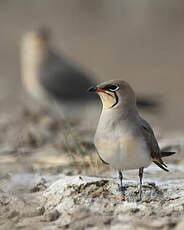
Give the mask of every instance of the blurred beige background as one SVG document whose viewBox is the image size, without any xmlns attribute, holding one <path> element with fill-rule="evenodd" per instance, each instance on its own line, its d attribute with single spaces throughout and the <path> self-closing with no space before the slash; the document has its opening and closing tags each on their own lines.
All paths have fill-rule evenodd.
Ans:
<svg viewBox="0 0 184 230">
<path fill-rule="evenodd" d="M 184 70 L 184 1 L 180 0 L 130 0 L 38 0 L 33 0 L 29 1 L 21 0 L 0 0 L 0 27 L 1 31 L 0 42 L 0 109 L 2 113 L 18 110 L 22 104 L 22 91 L 20 81 L 20 67 L 19 52 L 21 37 L 23 33 L 31 29 L 42 25 L 50 27 L 53 33 L 53 42 L 55 46 L 93 75 L 97 79 L 102 80 L 122 78 L 130 82 L 137 92 L 144 94 L 158 95 L 162 100 L 164 105 L 163 114 L 156 117 L 156 124 L 161 126 L 162 130 L 180 129 L 184 129 L 184 105 L 183 107 Z"/>
</svg>

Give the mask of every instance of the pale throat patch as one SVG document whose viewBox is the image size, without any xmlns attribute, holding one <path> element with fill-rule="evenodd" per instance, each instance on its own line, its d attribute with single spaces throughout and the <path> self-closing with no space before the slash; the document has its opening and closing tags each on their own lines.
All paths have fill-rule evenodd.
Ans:
<svg viewBox="0 0 184 230">
<path fill-rule="evenodd" d="M 103 103 L 103 107 L 106 109 L 110 108 L 116 101 L 116 98 L 114 97 L 114 93 L 108 91 L 108 94 L 107 93 L 99 92 L 98 93 Z M 111 95 L 108 95 L 109 93 Z"/>
</svg>

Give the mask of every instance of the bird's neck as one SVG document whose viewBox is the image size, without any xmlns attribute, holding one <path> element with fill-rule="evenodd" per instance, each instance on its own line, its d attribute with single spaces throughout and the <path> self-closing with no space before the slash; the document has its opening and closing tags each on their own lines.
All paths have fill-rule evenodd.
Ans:
<svg viewBox="0 0 184 230">
<path fill-rule="evenodd" d="M 139 113 L 136 106 L 130 106 L 127 108 L 120 108 L 108 109 L 110 110 L 106 109 L 103 109 L 101 114 L 101 118 L 104 120 L 105 118 L 106 122 L 107 122 L 111 120 L 111 121 L 115 120 L 116 122 L 116 120 L 127 121 L 136 121 L 138 119 L 139 115 Z"/>
<path fill-rule="evenodd" d="M 22 81 L 24 86 L 27 90 L 28 92 L 30 91 L 32 95 L 33 95 L 37 98 L 38 97 L 37 94 L 40 93 L 40 89 L 39 78 L 40 70 L 41 66 L 48 54 L 47 55 L 48 50 L 36 49 L 30 49 L 30 47 L 24 46 L 22 50 L 21 59 L 21 71 Z"/>
<path fill-rule="evenodd" d="M 22 62 L 24 69 L 25 67 L 27 72 L 28 70 L 32 72 L 34 70 L 38 70 L 41 65 L 45 60 L 48 56 L 49 52 L 48 46 L 47 48 L 42 47 L 38 48 L 33 48 L 25 46 L 24 46 L 22 50 L 22 55 L 21 53 L 22 58 Z"/>
</svg>

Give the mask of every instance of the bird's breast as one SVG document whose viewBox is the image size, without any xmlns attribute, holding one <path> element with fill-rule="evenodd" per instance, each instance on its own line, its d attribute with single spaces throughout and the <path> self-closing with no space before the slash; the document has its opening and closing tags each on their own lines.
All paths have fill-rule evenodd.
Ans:
<svg viewBox="0 0 184 230">
<path fill-rule="evenodd" d="M 98 151 L 103 160 L 107 162 L 114 168 L 119 170 L 128 169 L 136 169 L 142 167 L 146 167 L 150 165 L 152 161 L 151 157 L 146 144 L 143 139 L 135 136 L 122 135 L 121 137 L 115 137 L 103 138 L 103 137 L 96 139 L 95 144 Z"/>
</svg>

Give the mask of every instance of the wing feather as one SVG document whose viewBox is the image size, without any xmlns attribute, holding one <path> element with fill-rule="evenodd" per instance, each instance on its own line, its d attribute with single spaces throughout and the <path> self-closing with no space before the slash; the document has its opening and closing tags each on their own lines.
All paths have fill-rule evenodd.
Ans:
<svg viewBox="0 0 184 230">
<path fill-rule="evenodd" d="M 150 149 L 150 153 L 154 163 L 162 169 L 166 171 L 168 171 L 169 170 L 165 168 L 167 167 L 166 165 L 161 158 L 162 158 L 161 152 L 157 141 L 152 129 L 148 122 L 143 119 L 140 116 L 140 121 L 144 137 L 149 149 Z"/>
</svg>

